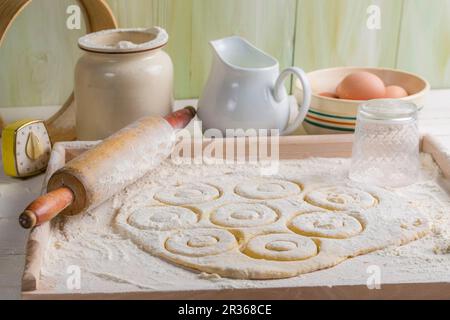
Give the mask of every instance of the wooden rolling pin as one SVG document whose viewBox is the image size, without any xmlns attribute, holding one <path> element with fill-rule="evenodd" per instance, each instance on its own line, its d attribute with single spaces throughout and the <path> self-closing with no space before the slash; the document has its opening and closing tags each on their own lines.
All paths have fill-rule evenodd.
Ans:
<svg viewBox="0 0 450 320">
<path fill-rule="evenodd" d="M 74 159 L 53 174 L 49 180 L 47 187 L 47 194 L 41 196 L 31 203 L 19 217 L 19 223 L 24 228 L 31 228 L 50 220 L 60 213 L 68 215 L 74 215 L 95 207 L 111 197 L 133 182 L 142 177 L 150 170 L 154 168 L 170 155 L 175 141 L 175 130 L 183 128 L 192 120 L 196 112 L 193 107 L 187 107 L 163 118 L 151 117 L 142 118 L 107 138 L 103 142 Z"/>
</svg>

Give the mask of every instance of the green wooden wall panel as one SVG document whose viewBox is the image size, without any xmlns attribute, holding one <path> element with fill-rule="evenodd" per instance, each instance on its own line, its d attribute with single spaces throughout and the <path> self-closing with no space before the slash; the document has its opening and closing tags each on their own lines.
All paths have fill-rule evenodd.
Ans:
<svg viewBox="0 0 450 320">
<path fill-rule="evenodd" d="M 23 10 L 9 30 L 0 51 L 0 106 L 12 106 L 47 105 L 62 103 L 70 93 L 73 87 L 73 67 L 79 56 L 79 52 L 76 42 L 79 37 L 86 33 L 83 25 L 81 30 L 68 30 L 66 26 L 66 7 L 77 2 L 73 0 L 34 0 Z"/>
<path fill-rule="evenodd" d="M 450 87 L 450 1 L 446 0 L 434 0 L 430 1 L 416 0 L 405 0 L 404 12 L 400 36 L 398 57 L 397 64 L 398 68 L 415 72 L 423 76 L 436 88 Z"/>
<path fill-rule="evenodd" d="M 164 49 L 170 54 L 175 66 L 175 96 L 178 98 L 188 98 L 192 96 L 190 89 L 191 41 L 192 9 L 192 0 L 108 0 L 107 2 L 111 7 L 118 22 L 120 27 L 126 28 L 160 26 L 166 29 L 170 36 L 168 45 Z"/>
<path fill-rule="evenodd" d="M 209 72 L 211 60 L 210 40 L 236 34 L 244 37 L 279 60 L 282 68 L 294 64 L 308 71 L 325 67 L 345 65 L 363 65 L 393 67 L 409 70 L 424 75 L 434 87 L 450 87 L 450 0 L 216 0 L 107 0 L 122 27 L 147 27 L 159 25 L 167 29 L 170 39 L 167 49 L 175 64 L 175 94 L 177 98 L 196 97 L 200 94 Z M 62 103 L 73 88 L 73 68 L 81 52 L 76 45 L 77 38 L 84 34 L 86 30 L 68 30 L 65 25 L 67 16 L 66 7 L 77 2 L 73 0 L 33 0 L 12 26 L 0 51 L 0 106 L 49 105 Z M 366 26 L 368 6 L 374 4 L 381 7 L 381 30 L 369 30 Z"/>
<path fill-rule="evenodd" d="M 190 84 L 192 96 L 198 96 L 207 78 L 210 68 L 212 55 L 209 41 L 232 35 L 239 35 L 244 37 L 264 51 L 278 59 L 281 68 L 292 65 L 294 41 L 296 0 L 193 0 L 192 23 L 191 80 Z"/>
<path fill-rule="evenodd" d="M 299 0 L 297 19 L 295 55 L 295 64 L 309 71 L 321 68 L 350 65 L 357 66 L 374 66 L 395 67 L 398 37 L 398 32 L 400 25 L 403 0 L 381 0 L 376 1 L 370 0 Z M 367 8 L 373 4 L 378 5 L 381 10 L 381 30 L 375 30 L 367 28 Z"/>
</svg>

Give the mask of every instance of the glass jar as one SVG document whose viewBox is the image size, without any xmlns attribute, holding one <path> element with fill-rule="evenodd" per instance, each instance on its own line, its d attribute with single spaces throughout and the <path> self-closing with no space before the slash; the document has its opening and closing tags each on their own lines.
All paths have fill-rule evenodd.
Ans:
<svg viewBox="0 0 450 320">
<path fill-rule="evenodd" d="M 415 104 L 399 100 L 381 99 L 369 101 L 360 105 L 358 109 L 357 119 L 350 171 L 350 178 L 356 181 L 384 187 L 399 187 L 411 184 L 417 180 L 420 166 L 419 153 L 419 144 L 420 138 L 417 121 L 418 109 Z"/>
</svg>

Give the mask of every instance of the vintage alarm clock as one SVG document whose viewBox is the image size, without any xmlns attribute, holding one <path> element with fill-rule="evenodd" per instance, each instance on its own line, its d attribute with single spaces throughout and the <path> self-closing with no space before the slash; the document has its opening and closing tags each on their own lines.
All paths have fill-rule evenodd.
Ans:
<svg viewBox="0 0 450 320">
<path fill-rule="evenodd" d="M 5 174 L 14 177 L 26 177 L 38 174 L 46 169 L 51 150 L 51 141 L 46 127 L 43 120 L 31 120 L 27 119 L 17 121 L 6 126 L 2 132 L 2 157 Z"/>
</svg>

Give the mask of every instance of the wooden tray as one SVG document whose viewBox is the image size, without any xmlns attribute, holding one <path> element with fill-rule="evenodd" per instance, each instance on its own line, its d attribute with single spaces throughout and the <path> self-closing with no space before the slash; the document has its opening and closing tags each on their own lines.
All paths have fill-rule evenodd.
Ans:
<svg viewBox="0 0 450 320">
<path fill-rule="evenodd" d="M 35 228 L 30 234 L 27 247 L 26 263 L 22 281 L 22 297 L 26 299 L 153 299 L 314 299 L 421 299 L 435 299 L 450 298 L 450 282 L 442 282 L 383 284 L 381 290 L 369 290 L 365 283 L 353 285 L 310 287 L 270 288 L 205 290 L 160 292 L 156 291 L 146 291 L 107 293 L 58 293 L 39 290 L 40 268 L 50 234 L 50 227 L 48 223 Z M 281 159 L 298 159 L 310 157 L 347 157 L 351 156 L 352 140 L 353 135 L 323 135 L 321 136 L 289 136 L 280 138 L 279 150 Z M 60 142 L 55 145 L 51 157 L 44 182 L 44 190 L 50 175 L 67 162 L 99 142 Z M 443 150 L 442 146 L 431 136 L 424 136 L 421 140 L 421 152 L 430 153 L 443 172 L 444 177 L 440 184 L 450 194 L 448 183 L 450 176 L 450 158 Z"/>
</svg>

